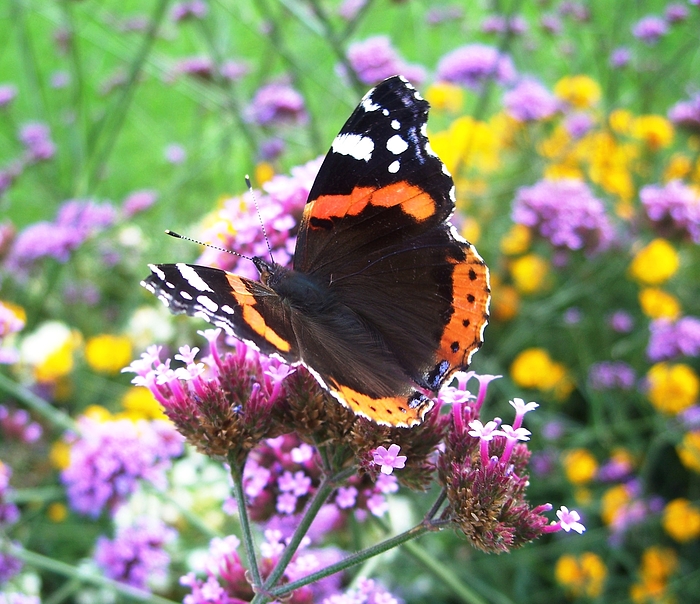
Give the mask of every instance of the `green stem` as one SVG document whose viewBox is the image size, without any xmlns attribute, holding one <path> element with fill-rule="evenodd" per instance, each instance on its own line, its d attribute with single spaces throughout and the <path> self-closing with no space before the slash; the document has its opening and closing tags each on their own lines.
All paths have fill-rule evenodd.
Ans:
<svg viewBox="0 0 700 604">
<path fill-rule="evenodd" d="M 309 503 L 300 522 L 291 537 L 275 567 L 266 580 L 263 587 L 264 592 L 270 590 L 279 580 L 283 575 L 320 509 L 331 494 L 336 485 L 342 482 L 355 473 L 356 468 L 352 466 L 343 470 L 334 476 L 324 479 Z M 258 598 L 266 598 L 261 593 Z"/>
<path fill-rule="evenodd" d="M 174 601 L 125 584 L 91 572 L 86 570 L 25 549 L 5 540 L 0 542 L 0 551 L 13 557 L 23 561 L 32 566 L 87 583 L 112 588 L 121 595 L 132 600 L 146 602 L 150 604 L 177 604 Z"/>
<path fill-rule="evenodd" d="M 235 451 L 229 452 L 228 460 L 233 481 L 233 490 L 235 499 L 236 499 L 244 546 L 247 554 L 248 564 L 251 574 L 254 588 L 262 586 L 262 581 L 255 552 L 255 545 L 252 533 L 251 525 L 247 510 L 242 476 L 245 463 L 236 461 Z"/>
<path fill-rule="evenodd" d="M 361 563 L 384 552 L 394 548 L 433 530 L 430 524 L 422 523 L 405 532 L 347 557 L 339 562 L 298 580 L 270 590 L 269 595 L 280 598 L 300 588 Z"/>
<path fill-rule="evenodd" d="M 15 382 L 4 375 L 0 374 L 0 390 L 1 390 L 17 399 L 31 410 L 42 416 L 52 424 L 64 430 L 68 430 L 77 431 L 77 425 L 70 416 L 53 407 L 50 403 L 35 394 L 28 389 Z"/>
</svg>

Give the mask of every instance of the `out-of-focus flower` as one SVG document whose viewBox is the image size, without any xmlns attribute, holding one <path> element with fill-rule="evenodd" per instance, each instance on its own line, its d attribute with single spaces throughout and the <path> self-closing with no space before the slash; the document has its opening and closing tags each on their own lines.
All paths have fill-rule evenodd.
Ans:
<svg viewBox="0 0 700 604">
<path fill-rule="evenodd" d="M 132 358 L 132 349 L 130 340 L 124 336 L 118 336 L 111 334 L 102 334 L 88 339 L 85 345 L 85 357 L 88 364 L 92 369 L 99 373 L 116 374 L 120 372 L 122 368 L 129 364 Z"/>
<path fill-rule="evenodd" d="M 8 495 L 12 494 L 12 489 L 9 484 L 12 473 L 12 469 L 6 464 L 0 461 L 0 529 L 4 530 L 11 525 L 16 523 L 19 519 L 20 514 L 19 509 L 12 501 L 7 501 Z M 0 570 L 0 577 L 2 573 Z"/>
<path fill-rule="evenodd" d="M 17 88 L 12 84 L 0 84 L 0 109 L 9 106 L 12 101 L 13 101 L 17 94 Z"/>
<path fill-rule="evenodd" d="M 0 301 L 0 364 L 11 364 L 16 362 L 19 358 L 19 352 L 12 344 L 13 334 L 20 332 L 25 327 L 26 315 L 23 309 L 8 302 Z"/>
<path fill-rule="evenodd" d="M 453 4 L 445 6 L 431 6 L 425 14 L 425 22 L 429 25 L 433 26 L 452 21 L 458 21 L 463 18 L 465 10 L 464 7 L 458 4 Z"/>
<path fill-rule="evenodd" d="M 665 17 L 668 23 L 673 24 L 678 23 L 684 21 L 688 17 L 689 13 L 688 9 L 685 5 L 678 3 L 667 4 L 665 11 Z"/>
<path fill-rule="evenodd" d="M 686 316 L 674 321 L 663 319 L 652 321 L 650 325 L 650 338 L 647 348 L 647 357 L 654 362 L 671 359 L 681 356 L 700 356 L 700 317 Z"/>
<path fill-rule="evenodd" d="M 573 139 L 579 139 L 581 138 L 590 131 L 594 124 L 592 117 L 588 113 L 580 112 L 576 112 L 566 116 L 564 123 L 564 127 Z"/>
<path fill-rule="evenodd" d="M 133 422 L 127 419 L 99 421 L 83 416 L 79 422 L 80 433 L 72 438 L 70 454 L 70 465 L 61 472 L 61 478 L 66 487 L 70 506 L 77 512 L 96 517 L 106 508 L 113 513 L 138 486 L 140 480 L 147 481 L 156 488 L 164 488 L 166 484 L 165 472 L 170 466 L 170 459 L 181 454 L 183 449 L 182 439 L 169 422 L 158 420 Z"/>
<path fill-rule="evenodd" d="M 131 526 L 119 528 L 113 541 L 102 535 L 97 539 L 94 557 L 95 561 L 107 577 L 140 589 L 149 589 L 150 586 L 162 584 L 167 577 L 170 557 L 165 549 L 166 545 L 174 540 L 177 534 L 175 530 L 167 526 L 160 520 L 152 518 L 140 518 Z"/>
<path fill-rule="evenodd" d="M 599 84 L 587 75 L 576 75 L 574 76 L 567 76 L 559 80 L 555 85 L 554 90 L 554 94 L 562 100 L 577 109 L 584 109 L 592 107 L 597 104 L 601 96 L 601 90 Z"/>
<path fill-rule="evenodd" d="M 515 287 L 520 293 L 527 294 L 533 294 L 541 291 L 545 289 L 550 270 L 549 264 L 543 257 L 533 253 L 530 253 L 517 258 L 512 261 L 509 268 Z"/>
<path fill-rule="evenodd" d="M 367 4 L 367 0 L 344 0 L 338 9 L 338 15 L 343 19 L 347 21 L 353 20 L 359 13 L 363 7 Z"/>
<path fill-rule="evenodd" d="M 274 82 L 263 86 L 257 90 L 254 97 L 246 110 L 247 119 L 263 126 L 285 125 L 292 124 L 305 124 L 308 118 L 303 97 L 300 93 L 289 85 L 281 82 Z"/>
<path fill-rule="evenodd" d="M 156 400 L 148 389 L 134 386 L 128 389 L 122 398 L 122 404 L 127 415 L 134 420 L 143 419 L 149 420 L 154 419 L 164 420 L 167 419 L 160 404 Z"/>
<path fill-rule="evenodd" d="M 605 250 L 611 243 L 614 237 L 614 231 L 601 201 L 595 197 L 584 182 L 577 180 L 543 180 L 530 187 L 521 187 L 518 191 L 513 205 L 512 218 L 514 222 L 522 224 L 536 231 L 556 248 L 574 250 L 584 250 L 591 253 Z"/>
<path fill-rule="evenodd" d="M 181 145 L 177 144 L 170 144 L 165 148 L 164 153 L 165 158 L 169 163 L 174 164 L 181 164 L 186 160 L 187 156 L 186 150 Z"/>
<path fill-rule="evenodd" d="M 638 117 L 633 121 L 631 131 L 632 136 L 643 142 L 651 151 L 657 151 L 670 145 L 673 139 L 674 133 L 673 126 L 665 116 L 651 114 L 649 115 L 642 115 Z"/>
<path fill-rule="evenodd" d="M 375 580 L 361 577 L 355 586 L 349 589 L 344 594 L 335 594 L 324 599 L 322 604 L 400 604 L 399 600 L 386 590 Z"/>
<path fill-rule="evenodd" d="M 19 138 L 26 150 L 27 160 L 30 163 L 49 160 L 54 156 L 56 149 L 55 143 L 51 139 L 49 127 L 42 123 L 35 122 L 24 124 L 21 128 L 19 134 Z"/>
<path fill-rule="evenodd" d="M 122 211 L 126 218 L 130 218 L 136 214 L 146 210 L 154 204 L 158 197 L 158 193 L 152 190 L 138 190 L 140 191 L 135 191 L 126 197 L 123 202 Z"/>
<path fill-rule="evenodd" d="M 650 285 L 660 285 L 672 277 L 677 271 L 680 265 L 680 259 L 677 252 L 667 240 L 660 238 L 656 238 L 636 253 L 629 267 L 629 275 L 641 284 Z"/>
<path fill-rule="evenodd" d="M 202 0 L 189 0 L 174 4 L 171 10 L 171 19 L 176 22 L 179 22 L 192 19 L 200 19 L 206 16 L 208 9 L 207 3 Z"/>
<path fill-rule="evenodd" d="M 678 498 L 671 501 L 665 506 L 662 518 L 662 525 L 665 531 L 676 541 L 680 543 L 685 543 L 700 537 L 700 509 L 686 498 Z"/>
<path fill-rule="evenodd" d="M 617 310 L 608 317 L 608 323 L 613 330 L 619 333 L 628 333 L 632 331 L 634 327 L 634 318 L 628 311 L 622 310 Z"/>
<path fill-rule="evenodd" d="M 662 362 L 654 365 L 650 368 L 646 375 L 648 386 L 647 396 L 652 404 L 658 411 L 668 414 L 677 414 L 697 403 L 700 390 L 700 380 L 692 368 L 685 364 L 671 364 Z"/>
<path fill-rule="evenodd" d="M 697 473 L 700 473 L 700 430 L 695 430 L 685 434 L 681 442 L 675 447 L 679 458 L 685 467 Z M 691 410 L 697 415 L 698 407 L 693 407 L 686 410 L 686 414 Z M 681 416 L 686 415 L 682 413 Z"/>
<path fill-rule="evenodd" d="M 645 287 L 640 290 L 639 295 L 639 303 L 643 313 L 648 317 L 654 320 L 658 320 L 662 319 L 666 320 L 673 321 L 679 318 L 681 314 L 681 308 L 680 303 L 677 298 L 661 289 L 653 287 Z"/>
<path fill-rule="evenodd" d="M 588 450 L 581 448 L 577 448 L 565 452 L 562 456 L 562 462 L 567 479 L 574 485 L 582 485 L 587 483 L 594 479 L 597 473 L 598 468 L 598 464 L 594 456 Z"/>
<path fill-rule="evenodd" d="M 425 99 L 430 103 L 432 111 L 444 111 L 454 113 L 461 111 L 464 101 L 464 90 L 458 86 L 444 82 L 438 82 L 431 85 L 427 90 L 425 94 Z"/>
<path fill-rule="evenodd" d="M 694 243 L 700 243 L 700 190 L 686 185 L 681 180 L 673 180 L 664 185 L 645 185 L 640 191 L 639 195 L 648 218 L 652 223 L 656 232 L 663 237 L 681 236 L 690 238 Z"/>
<path fill-rule="evenodd" d="M 364 84 L 372 86 L 389 77 L 399 74 L 404 76 L 415 85 L 420 85 L 425 79 L 425 71 L 421 66 L 408 64 L 400 57 L 387 36 L 374 36 L 360 42 L 353 43 L 348 47 L 347 55 L 349 63 L 360 81 Z"/>
<path fill-rule="evenodd" d="M 23 409 L 12 410 L 4 405 L 0 405 L 0 433 L 7 439 L 15 439 L 27 444 L 35 442 L 41 438 L 43 431 L 41 425 L 31 420 L 31 417 L 27 411 Z M 3 514 L 0 511 L 0 523 Z M 2 484 L 2 480 L 0 477 L 0 488 Z"/>
<path fill-rule="evenodd" d="M 628 48 L 624 47 L 618 47 L 612 51 L 609 61 L 611 66 L 618 69 L 624 67 L 628 65 L 631 59 L 631 53 Z"/>
<path fill-rule="evenodd" d="M 547 351 L 541 348 L 529 348 L 518 354 L 511 364 L 510 371 L 511 377 L 516 384 L 524 388 L 537 389 L 544 391 L 551 391 L 559 398 L 565 398 L 569 393 L 574 388 L 565 366 L 552 360 Z"/>
<path fill-rule="evenodd" d="M 78 331 L 72 330 L 65 324 L 57 321 L 50 321 L 43 323 L 34 331 L 23 338 L 20 344 L 20 362 L 31 368 L 37 381 L 42 382 L 53 382 L 67 375 L 72 371 L 74 364 L 74 352 L 80 346 L 82 339 Z"/>
<path fill-rule="evenodd" d="M 595 598 L 601 595 L 607 575 L 607 569 L 602 559 L 596 554 L 592 552 L 584 552 L 578 555 L 564 554 L 558 559 L 554 570 L 557 581 L 562 585 L 575 597 L 585 596 L 589 598 Z"/>
<path fill-rule="evenodd" d="M 560 34 L 563 29 L 563 25 L 561 21 L 557 15 L 551 14 L 543 14 L 540 19 L 540 25 L 543 31 L 551 35 L 556 36 Z"/>
<path fill-rule="evenodd" d="M 677 126 L 688 130 L 694 133 L 700 133 L 700 94 L 696 94 L 690 100 L 684 101 L 680 101 L 671 108 L 668 113 L 668 118 Z"/>
<path fill-rule="evenodd" d="M 525 78 L 512 89 L 506 92 L 503 97 L 503 104 L 508 114 L 517 120 L 523 122 L 543 120 L 548 118 L 555 114 L 559 107 L 559 102 L 554 95 L 539 82 L 532 78 Z"/>
<path fill-rule="evenodd" d="M 633 388 L 636 381 L 636 377 L 634 369 L 626 363 L 617 361 L 619 362 L 604 362 L 596 363 L 590 366 L 588 374 L 588 380 L 591 387 L 596 390 L 606 390 L 618 388 L 624 390 L 629 390 Z"/>
<path fill-rule="evenodd" d="M 437 67 L 436 79 L 461 85 L 465 87 L 477 90 L 487 81 L 493 80 L 502 85 L 512 83 L 515 79 L 517 74 L 513 63 L 510 57 L 492 46 L 481 44 L 469 44 L 452 51 L 441 58 Z"/>
<path fill-rule="evenodd" d="M 678 555 L 672 548 L 657 546 L 651 546 L 643 551 L 639 572 L 640 581 L 632 585 L 629 591 L 632 601 L 636 603 L 669 601 L 667 590 L 669 578 L 678 570 L 679 564 Z"/>
<path fill-rule="evenodd" d="M 632 34 L 637 38 L 649 45 L 655 45 L 661 37 L 667 34 L 668 30 L 668 26 L 665 20 L 657 16 L 649 15 L 636 22 L 632 27 Z"/>
</svg>

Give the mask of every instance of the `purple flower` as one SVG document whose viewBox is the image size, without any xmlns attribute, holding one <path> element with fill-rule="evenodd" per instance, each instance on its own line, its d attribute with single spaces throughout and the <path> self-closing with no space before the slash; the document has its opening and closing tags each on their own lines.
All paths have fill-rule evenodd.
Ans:
<svg viewBox="0 0 700 604">
<path fill-rule="evenodd" d="M 179 22 L 191 19 L 201 19 L 206 16 L 208 9 L 208 5 L 202 0 L 190 0 L 183 2 L 179 2 L 173 5 L 171 12 L 171 19 L 176 22 Z"/>
<path fill-rule="evenodd" d="M 68 72 L 64 71 L 55 71 L 51 76 L 51 87 L 55 89 L 60 89 L 64 88 L 68 86 L 70 82 L 70 76 Z"/>
<path fill-rule="evenodd" d="M 634 319 L 630 313 L 624 310 L 617 310 L 608 317 L 608 323 L 613 330 L 619 333 L 628 333 L 632 331 L 634 327 Z"/>
<path fill-rule="evenodd" d="M 700 94 L 696 94 L 690 100 L 677 102 L 669 111 L 668 114 L 669 119 L 676 125 L 686 129 L 693 133 L 700 133 Z"/>
<path fill-rule="evenodd" d="M 493 79 L 501 85 L 513 82 L 516 77 L 516 71 L 512 61 L 508 55 L 500 53 L 496 47 L 480 44 L 470 44 L 461 47 L 449 53 L 441 58 L 437 67 L 437 79 L 458 84 L 471 89 L 479 89 L 486 81 Z"/>
<path fill-rule="evenodd" d="M 514 222 L 527 226 L 538 232 L 540 236 L 548 240 L 555 248 L 574 250 L 582 249 L 588 252 L 598 252 L 606 249 L 612 243 L 614 232 L 602 202 L 593 195 L 586 183 L 573 179 L 555 180 L 543 180 L 530 187 L 521 187 L 518 191 L 513 205 L 512 218 Z"/>
<path fill-rule="evenodd" d="M 10 479 L 12 475 L 12 470 L 8 465 L 0 461 L 0 530 L 5 531 L 11 525 L 15 524 L 19 519 L 20 515 L 19 508 L 11 501 L 6 500 L 13 491 L 9 484 Z M 0 570 L 0 575 L 3 573 Z"/>
<path fill-rule="evenodd" d="M 667 5 L 665 12 L 665 17 L 668 23 L 672 24 L 684 21 L 688 16 L 689 12 L 686 6 L 682 4 L 677 3 Z"/>
<path fill-rule="evenodd" d="M 240 79 L 248 73 L 250 69 L 248 65 L 242 61 L 230 60 L 225 60 L 220 69 L 221 76 L 230 81 L 235 81 Z"/>
<path fill-rule="evenodd" d="M 164 152 L 165 158 L 169 163 L 174 164 L 181 164 L 186 160 L 187 154 L 185 150 L 181 145 L 175 144 L 171 144 L 166 147 Z"/>
<path fill-rule="evenodd" d="M 668 29 L 667 23 L 662 18 L 651 15 L 641 19 L 633 25 L 632 32 L 634 36 L 649 45 L 653 45 L 657 43 L 661 37 L 667 33 Z"/>
<path fill-rule="evenodd" d="M 17 88 L 12 84 L 0 84 L 0 108 L 6 107 L 13 101 L 17 94 Z"/>
<path fill-rule="evenodd" d="M 589 114 L 581 112 L 577 112 L 569 115 L 565 118 L 564 125 L 565 128 L 572 138 L 578 139 L 584 136 L 593 126 L 593 120 Z"/>
<path fill-rule="evenodd" d="M 497 34 L 504 33 L 507 29 L 507 19 L 502 15 L 487 15 L 481 23 L 481 31 L 486 34 Z"/>
<path fill-rule="evenodd" d="M 115 539 L 111 540 L 103 536 L 98 538 L 94 557 L 97 565 L 101 567 L 107 577 L 140 589 L 148 589 L 150 583 L 163 583 L 167 575 L 170 560 L 170 556 L 164 549 L 167 544 L 175 539 L 177 533 L 158 519 L 143 518 L 136 521 L 133 526 L 118 529 Z"/>
<path fill-rule="evenodd" d="M 581 518 L 579 513 L 574 510 L 569 511 L 566 506 L 562 506 L 556 513 L 559 520 L 559 524 L 564 531 L 568 532 L 573 530 L 581 534 L 585 531 L 584 525 L 579 522 Z"/>
<path fill-rule="evenodd" d="M 628 48 L 622 47 L 618 47 L 612 51 L 609 61 L 610 65 L 615 68 L 621 68 L 627 66 L 631 59 L 631 54 Z"/>
<path fill-rule="evenodd" d="M 43 432 L 41 425 L 32 421 L 28 412 L 23 409 L 10 410 L 5 405 L 0 405 L 0 432 L 7 438 L 11 438 L 28 444 L 35 442 L 42 436 Z M 2 486 L 0 481 L 0 491 Z M 0 512 L 0 520 L 2 515 Z M 0 461 L 0 468 L 2 467 Z"/>
<path fill-rule="evenodd" d="M 464 15 L 464 8 L 456 4 L 444 6 L 431 6 L 426 13 L 424 20 L 427 24 L 432 26 L 451 21 L 457 21 L 462 19 Z"/>
<path fill-rule="evenodd" d="M 558 16 L 551 14 L 544 14 L 540 20 L 540 24 L 543 30 L 548 33 L 555 36 L 560 34 L 563 29 L 563 25 L 561 21 Z"/>
<path fill-rule="evenodd" d="M 192 56 L 179 60 L 172 69 L 172 74 L 167 79 L 173 79 L 179 75 L 184 75 L 208 82 L 214 79 L 215 66 L 209 57 Z"/>
<path fill-rule="evenodd" d="M 105 507 L 114 512 L 138 486 L 140 480 L 145 480 L 157 488 L 164 488 L 166 484 L 165 471 L 170 467 L 170 459 L 181 454 L 183 447 L 182 440 L 170 423 L 160 420 L 132 422 L 126 419 L 102 422 L 83 417 L 79 422 L 80 434 L 74 438 L 71 446 L 70 465 L 62 471 L 61 478 L 66 487 L 70 506 L 79 513 L 97 517 Z"/>
<path fill-rule="evenodd" d="M 300 93 L 290 86 L 283 83 L 270 83 L 258 89 L 246 112 L 248 119 L 262 126 L 268 126 L 286 124 L 302 124 L 306 122 L 308 117 L 306 112 L 304 100 Z"/>
<path fill-rule="evenodd" d="M 399 600 L 372 579 L 362 577 L 357 582 L 355 586 L 349 589 L 343 594 L 335 594 L 323 600 L 321 604 L 399 604 Z"/>
<path fill-rule="evenodd" d="M 152 190 L 140 190 L 132 193 L 123 200 L 122 210 L 125 217 L 129 218 L 140 212 L 144 211 L 153 205 L 157 199 L 158 193 Z"/>
<path fill-rule="evenodd" d="M 547 119 L 556 113 L 559 108 L 559 103 L 555 96 L 540 83 L 532 78 L 525 78 L 514 88 L 505 93 L 503 97 L 503 104 L 507 113 L 517 120 L 523 122 Z"/>
<path fill-rule="evenodd" d="M 36 123 L 28 123 L 22 126 L 19 133 L 19 139 L 26 148 L 27 158 L 27 162 L 32 163 L 48 160 L 52 158 L 55 153 L 56 147 L 51 139 L 49 127 L 42 123 L 34 122 Z"/>
<path fill-rule="evenodd" d="M 422 67 L 408 64 L 401 59 L 387 36 L 373 36 L 361 42 L 356 42 L 350 45 L 347 52 L 347 57 L 352 68 L 361 82 L 369 86 L 373 86 L 385 79 L 394 75 L 401 74 L 416 85 L 420 85 L 425 78 L 425 71 Z"/>
<path fill-rule="evenodd" d="M 338 9 L 338 15 L 343 19 L 347 21 L 353 21 L 363 7 L 367 4 L 367 0 L 344 0 Z"/>
<path fill-rule="evenodd" d="M 624 362 L 600 362 L 590 366 L 588 374 L 588 381 L 591 387 L 595 390 L 606 390 L 618 388 L 624 390 L 629 390 L 633 388 L 635 384 L 636 378 L 635 372 L 633 368 Z"/>
<path fill-rule="evenodd" d="M 700 243 L 700 196 L 696 191 L 679 180 L 673 180 L 664 185 L 647 185 L 642 188 L 639 195 L 647 215 L 657 232 L 663 236 L 685 236 L 689 238 L 695 243 Z"/>
<path fill-rule="evenodd" d="M 388 449 L 383 446 L 377 447 L 373 452 L 373 464 L 381 466 L 381 472 L 387 475 L 392 474 L 394 469 L 400 469 L 405 467 L 407 457 L 403 455 L 399 455 L 400 450 L 400 446 L 396 444 L 391 444 Z"/>
<path fill-rule="evenodd" d="M 685 316 L 673 322 L 666 319 L 658 319 L 651 322 L 650 327 L 650 338 L 647 348 L 647 357 L 654 362 L 671 359 L 681 356 L 700 356 L 700 318 L 692 316 Z"/>
<path fill-rule="evenodd" d="M 18 574 L 23 569 L 23 562 L 19 559 L 0 551 L 0 587 Z M 18 599 L 16 604 L 22 604 L 29 601 Z M 21 547 L 19 543 L 12 541 L 10 545 Z M 14 600 L 10 600 L 7 604 L 15 604 Z M 0 604 L 5 604 L 1 599 L 0 600 Z M 4 594 L 0 591 L 0 597 Z"/>
</svg>

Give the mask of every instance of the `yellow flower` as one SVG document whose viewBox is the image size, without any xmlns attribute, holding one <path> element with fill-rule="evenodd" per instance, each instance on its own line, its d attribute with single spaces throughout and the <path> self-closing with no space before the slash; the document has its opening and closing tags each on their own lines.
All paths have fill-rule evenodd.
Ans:
<svg viewBox="0 0 700 604">
<path fill-rule="evenodd" d="M 275 174 L 274 168 L 270 163 L 266 162 L 260 162 L 255 166 L 255 170 L 254 174 L 255 178 L 255 183 L 259 186 L 267 182 L 272 179 Z"/>
<path fill-rule="evenodd" d="M 546 350 L 539 348 L 531 348 L 523 351 L 515 358 L 510 368 L 511 377 L 516 384 L 522 387 L 547 391 L 552 391 L 556 398 L 563 399 L 570 393 L 573 385 L 564 366 L 552 360 Z"/>
<path fill-rule="evenodd" d="M 568 553 L 560 557 L 555 566 L 555 576 L 557 581 L 576 597 L 584 595 L 590 598 L 594 598 L 601 595 L 607 574 L 607 570 L 601 558 L 593 552 L 584 552 L 577 556 Z"/>
<path fill-rule="evenodd" d="M 433 110 L 440 111 L 445 111 L 451 113 L 457 113 L 462 109 L 464 100 L 464 92 L 462 88 L 456 85 L 444 82 L 440 82 L 434 84 L 429 87 L 425 95 L 426 100 L 429 102 Z"/>
<path fill-rule="evenodd" d="M 543 173 L 544 178 L 548 180 L 565 180 L 567 179 L 584 180 L 584 172 L 574 163 L 570 163 L 562 162 L 560 163 L 553 163 L 546 166 Z"/>
<path fill-rule="evenodd" d="M 700 509 L 685 498 L 677 498 L 668 503 L 664 510 L 662 518 L 662 525 L 665 531 L 676 541 L 682 543 L 698 538 L 700 535 Z"/>
<path fill-rule="evenodd" d="M 0 300 L 0 305 L 5 307 L 8 310 L 20 321 L 24 324 L 26 324 L 27 317 L 26 312 L 24 308 L 12 302 L 4 300 Z M 5 334 L 0 334 L 1 335 L 7 335 Z"/>
<path fill-rule="evenodd" d="M 519 310 L 520 297 L 516 289 L 508 285 L 499 285 L 492 295 L 492 311 L 495 319 L 501 321 L 509 321 L 516 317 Z"/>
<path fill-rule="evenodd" d="M 508 232 L 502 238 L 500 244 L 500 249 L 504 254 L 513 256 L 523 254 L 530 246 L 532 237 L 530 229 L 524 225 L 517 223 L 512 225 Z"/>
<path fill-rule="evenodd" d="M 658 288 L 643 288 L 639 293 L 639 302 L 643 313 L 651 319 L 663 319 L 675 320 L 681 315 L 681 307 L 679 301 L 672 295 Z"/>
<path fill-rule="evenodd" d="M 567 102 L 576 108 L 581 109 L 592 107 L 600 100 L 601 94 L 601 89 L 597 82 L 588 76 L 584 75 L 577 75 L 575 76 L 568 76 L 561 79 L 555 84 L 554 90 L 554 94 L 561 99 Z"/>
<path fill-rule="evenodd" d="M 20 360 L 33 369 L 36 380 L 43 383 L 49 383 L 54 382 L 67 375 L 73 370 L 74 364 L 73 353 L 80 346 L 82 339 L 80 334 L 63 323 L 56 321 L 50 321 L 42 324 L 32 333 L 24 337 L 20 345 Z"/>
<path fill-rule="evenodd" d="M 70 445 L 63 441 L 55 441 L 51 447 L 49 454 L 49 459 L 53 467 L 60 470 L 67 468 L 70 464 Z"/>
<path fill-rule="evenodd" d="M 659 115 L 645 115 L 637 118 L 632 125 L 632 135 L 643 142 L 648 147 L 654 151 L 664 148 L 670 145 L 673 139 L 674 133 L 673 127 L 667 118 Z"/>
<path fill-rule="evenodd" d="M 147 388 L 143 387 L 132 387 L 127 390 L 122 399 L 122 404 L 131 419 L 167 419 L 162 407 Z"/>
<path fill-rule="evenodd" d="M 665 581 L 678 570 L 678 556 L 675 550 L 671 548 L 658 546 L 652 546 L 643 551 L 640 570 L 643 577 L 650 580 L 658 580 Z"/>
<path fill-rule="evenodd" d="M 130 341 L 127 337 L 108 334 L 103 334 L 90 338 L 87 342 L 85 348 L 85 357 L 88 364 L 92 369 L 100 373 L 115 374 L 119 373 L 123 368 L 131 362 L 132 358 L 132 349 Z"/>
<path fill-rule="evenodd" d="M 564 453 L 562 457 L 562 462 L 567 479 L 574 485 L 580 485 L 591 481 L 597 473 L 598 465 L 594 456 L 586 449 L 579 448 L 570 450 Z"/>
<path fill-rule="evenodd" d="M 527 294 L 531 294 L 545 289 L 549 272 L 549 264 L 544 258 L 534 253 L 530 253 L 513 260 L 510 266 L 510 270 L 513 281 L 516 288 L 520 293 Z"/>
<path fill-rule="evenodd" d="M 636 253 L 629 268 L 630 275 L 637 281 L 645 285 L 660 285 L 673 276 L 678 270 L 680 263 L 679 256 L 671 244 L 666 239 L 656 238 Z"/>
<path fill-rule="evenodd" d="M 468 241 L 474 244 L 478 243 L 481 233 L 481 229 L 479 224 L 474 218 L 467 217 L 462 224 L 461 229 L 461 235 Z"/>
<path fill-rule="evenodd" d="M 602 495 L 601 500 L 600 514 L 601 518 L 606 525 L 610 525 L 614 523 L 619 514 L 623 513 L 630 502 L 632 498 L 627 486 L 623 484 L 619 484 L 610 488 Z"/>
<path fill-rule="evenodd" d="M 463 116 L 453 121 L 448 130 L 436 133 L 430 136 L 431 145 L 436 154 L 440 156 L 448 169 L 453 174 L 457 174 L 461 167 L 487 172 L 495 170 L 500 164 L 499 152 L 500 144 L 498 137 L 489 124 L 474 119 L 470 116 Z"/>
<path fill-rule="evenodd" d="M 693 167 L 692 164 L 692 160 L 687 156 L 680 153 L 676 153 L 671 158 L 664 172 L 664 180 L 669 181 L 679 179 L 683 179 L 690 175 Z"/>
<path fill-rule="evenodd" d="M 682 463 L 688 468 L 700 474 L 700 431 L 693 431 L 685 434 L 680 444 L 676 446 L 677 453 Z"/>
<path fill-rule="evenodd" d="M 691 367 L 681 363 L 677 364 L 657 363 L 651 367 L 647 373 L 646 378 L 649 385 L 647 395 L 651 403 L 658 411 L 669 414 L 677 414 L 696 403 L 700 390 L 700 381 Z"/>
<path fill-rule="evenodd" d="M 112 420 L 113 416 L 109 410 L 99 405 L 89 405 L 85 410 L 83 414 L 87 417 L 97 422 L 106 422 Z"/>
<path fill-rule="evenodd" d="M 634 115 L 629 110 L 623 109 L 616 109 L 611 112 L 609 116 L 609 123 L 612 130 L 618 134 L 629 135 L 632 130 L 632 125 L 634 121 Z"/>
<path fill-rule="evenodd" d="M 47 511 L 47 515 L 50 520 L 55 523 L 63 522 L 67 518 L 68 512 L 65 504 L 57 502 L 53 502 L 48 506 Z"/>
</svg>

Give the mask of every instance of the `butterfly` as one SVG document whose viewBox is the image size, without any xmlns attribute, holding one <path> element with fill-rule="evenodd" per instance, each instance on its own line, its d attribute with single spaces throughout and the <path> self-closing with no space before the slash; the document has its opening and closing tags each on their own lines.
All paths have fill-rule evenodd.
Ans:
<svg viewBox="0 0 700 604">
<path fill-rule="evenodd" d="M 455 187 L 451 175 L 431 148 L 426 133 L 429 104 L 405 78 L 395 75 L 368 91 L 334 140 L 310 191 L 298 231 L 292 269 L 258 257 L 252 259 L 260 275 L 259 282 L 214 268 L 183 263 L 150 265 L 151 274 L 141 285 L 159 297 L 172 312 L 201 317 L 268 355 L 277 355 L 290 364 L 302 364 L 333 397 L 356 413 L 383 425 L 409 427 L 419 424 L 433 405 L 432 395 L 458 370 L 465 369 L 482 342 L 489 315 L 490 289 L 488 268 L 476 249 L 456 232 L 449 220 L 455 208 Z"/>
</svg>

